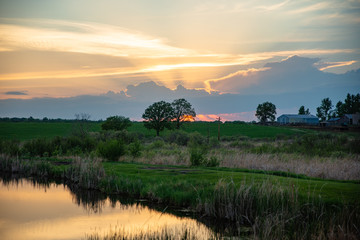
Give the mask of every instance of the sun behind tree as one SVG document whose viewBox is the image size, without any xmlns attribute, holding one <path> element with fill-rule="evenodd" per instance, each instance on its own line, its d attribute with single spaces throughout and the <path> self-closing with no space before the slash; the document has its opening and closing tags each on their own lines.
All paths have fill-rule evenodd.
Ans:
<svg viewBox="0 0 360 240">
<path fill-rule="evenodd" d="M 189 121 L 194 121 L 194 119 L 196 116 L 195 110 L 189 102 L 183 98 L 175 100 L 172 102 L 172 106 L 174 110 L 176 126 L 176 129 L 180 129 L 182 122 Z"/>
<path fill-rule="evenodd" d="M 149 129 L 153 129 L 157 132 L 156 133 L 158 137 L 160 132 L 166 128 L 171 129 L 171 122 L 175 117 L 174 110 L 170 103 L 168 103 L 164 101 L 159 101 L 161 102 L 156 102 L 151 105 L 147 108 L 142 116 L 142 117 L 145 121 L 144 122 L 144 126 Z"/>
</svg>

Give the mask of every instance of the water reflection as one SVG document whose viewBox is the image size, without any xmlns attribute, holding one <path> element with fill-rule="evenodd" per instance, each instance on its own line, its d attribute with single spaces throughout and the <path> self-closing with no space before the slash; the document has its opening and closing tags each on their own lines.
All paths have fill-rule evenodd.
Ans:
<svg viewBox="0 0 360 240">
<path fill-rule="evenodd" d="M 121 201 L 116 198 L 110 198 L 96 191 L 82 191 L 72 186 L 68 186 L 61 184 L 41 182 L 25 179 L 16 179 L 2 178 L 0 181 L 0 233 L 1 239 L 77 239 L 85 238 L 85 234 L 91 235 L 95 233 L 101 236 L 112 231 L 121 231 L 130 233 L 143 231 L 145 232 L 157 230 L 164 228 L 171 229 L 175 231 L 185 225 L 196 230 L 192 231 L 197 234 L 197 238 L 205 239 L 213 235 L 212 231 L 205 225 L 190 218 L 176 216 L 165 212 L 154 210 L 142 204 L 131 201 Z"/>
</svg>

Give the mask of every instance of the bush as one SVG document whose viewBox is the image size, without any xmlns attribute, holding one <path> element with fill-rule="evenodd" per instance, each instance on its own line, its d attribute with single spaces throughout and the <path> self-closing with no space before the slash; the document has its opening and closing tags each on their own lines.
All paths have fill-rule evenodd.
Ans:
<svg viewBox="0 0 360 240">
<path fill-rule="evenodd" d="M 55 149 L 53 144 L 50 143 L 52 142 L 44 138 L 39 138 L 41 139 L 37 139 L 31 140 L 25 143 L 22 150 L 23 150 L 23 153 L 28 154 L 29 154 L 30 157 L 35 157 L 37 156 L 42 157 L 46 157 L 51 156 Z"/>
<path fill-rule="evenodd" d="M 112 117 L 108 117 L 105 122 L 101 125 L 102 130 L 113 130 L 120 131 L 125 129 L 131 126 L 132 123 L 131 123 L 130 119 L 122 116 L 110 116 Z"/>
<path fill-rule="evenodd" d="M 188 133 L 181 131 L 173 131 L 167 136 L 167 140 L 171 143 L 176 143 L 178 145 L 185 146 L 187 145 L 190 138 Z"/>
<path fill-rule="evenodd" d="M 204 145 L 207 143 L 207 138 L 200 134 L 201 133 L 195 132 L 190 134 L 190 139 L 188 143 L 188 144 L 190 147 L 194 147 Z"/>
<path fill-rule="evenodd" d="M 193 148 L 190 152 L 190 160 L 191 166 L 200 166 L 204 164 L 205 162 L 205 154 L 198 148 Z"/>
<path fill-rule="evenodd" d="M 11 156 L 15 156 L 19 155 L 20 152 L 19 141 L 13 140 L 0 140 L 0 153 L 3 153 Z"/>
<path fill-rule="evenodd" d="M 211 156 L 209 160 L 206 162 L 206 166 L 209 167 L 218 167 L 220 165 L 220 161 L 214 156 Z"/>
<path fill-rule="evenodd" d="M 138 141 L 136 141 L 130 144 L 129 145 L 128 149 L 131 156 L 135 158 L 138 157 L 142 156 L 141 155 L 142 146 L 140 142 Z"/>
<path fill-rule="evenodd" d="M 98 148 L 99 149 L 97 149 L 100 156 L 106 159 L 111 161 L 115 161 L 119 159 L 119 157 L 124 155 L 125 153 L 125 146 L 123 142 L 122 141 L 114 140 L 109 140 L 111 141 L 103 142 L 99 143 Z"/>
<path fill-rule="evenodd" d="M 161 138 L 155 138 L 156 140 L 150 144 L 148 148 L 151 149 L 159 149 L 163 147 L 164 147 L 165 143 Z"/>
</svg>

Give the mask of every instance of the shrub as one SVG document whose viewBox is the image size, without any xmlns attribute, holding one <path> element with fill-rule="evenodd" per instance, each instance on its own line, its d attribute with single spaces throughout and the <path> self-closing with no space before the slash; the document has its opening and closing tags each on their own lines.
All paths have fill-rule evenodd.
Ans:
<svg viewBox="0 0 360 240">
<path fill-rule="evenodd" d="M 110 116 L 112 117 L 108 117 L 105 122 L 101 125 L 101 128 L 104 130 L 116 130 L 118 131 L 123 130 L 131 126 L 132 123 L 131 123 L 130 119 L 122 116 Z"/>
<path fill-rule="evenodd" d="M 150 144 L 148 148 L 151 149 L 159 149 L 163 147 L 164 147 L 165 144 L 163 140 L 161 139 L 163 138 L 155 138 L 156 140 Z"/>
<path fill-rule="evenodd" d="M 190 138 L 188 133 L 181 131 L 173 131 L 167 136 L 167 140 L 171 143 L 176 143 L 178 145 L 185 146 L 187 145 Z"/>
<path fill-rule="evenodd" d="M 214 156 L 211 156 L 209 160 L 206 162 L 206 166 L 209 167 L 218 167 L 220 165 L 220 161 Z"/>
<path fill-rule="evenodd" d="M 203 146 L 200 145 L 200 146 L 191 147 L 190 150 L 190 162 L 191 166 L 200 166 L 205 164 L 206 162 L 206 155 L 208 150 L 207 147 Z"/>
<path fill-rule="evenodd" d="M 111 161 L 115 161 L 118 160 L 119 157 L 124 155 L 125 153 L 125 146 L 123 142 L 122 141 L 114 140 L 109 140 L 111 141 L 103 142 L 99 143 L 98 148 L 99 149 L 97 149 L 100 156 L 106 159 Z"/>
<path fill-rule="evenodd" d="M 20 152 L 19 141 L 13 140 L 0 140 L 0 153 L 3 153 L 11 156 L 15 156 L 19 155 Z"/>
<path fill-rule="evenodd" d="M 189 146 L 192 147 L 201 145 L 205 145 L 207 142 L 207 138 L 200 134 L 201 133 L 195 132 L 190 134 L 190 139 L 188 143 Z"/>
<path fill-rule="evenodd" d="M 136 141 L 130 144 L 129 145 L 128 149 L 131 156 L 135 158 L 138 157 L 142 156 L 141 155 L 142 146 L 140 142 L 138 141 Z"/>
<path fill-rule="evenodd" d="M 51 156 L 55 149 L 53 145 L 52 145 L 50 141 L 44 138 L 39 138 L 41 139 L 37 139 L 31 140 L 25 143 L 23 147 L 23 152 L 30 155 L 30 157 L 34 157 L 37 156 L 42 157 L 47 156 L 45 157 Z"/>
</svg>

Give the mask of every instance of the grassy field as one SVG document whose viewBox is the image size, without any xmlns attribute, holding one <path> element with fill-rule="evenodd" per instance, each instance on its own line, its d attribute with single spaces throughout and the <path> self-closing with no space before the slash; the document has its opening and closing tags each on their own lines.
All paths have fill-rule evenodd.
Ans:
<svg viewBox="0 0 360 240">
<path fill-rule="evenodd" d="M 192 168 L 180 166 L 157 166 L 146 164 L 122 163 L 111 163 L 107 162 L 103 164 L 106 174 L 129 179 L 137 179 L 143 184 L 142 188 L 152 191 L 156 190 L 149 190 L 157 185 L 168 185 L 179 186 L 175 188 L 169 186 L 170 193 L 159 193 L 156 195 L 163 195 L 164 201 L 166 198 L 166 194 L 172 195 L 177 197 L 170 197 L 174 205 L 180 205 L 185 201 L 185 197 L 179 197 L 181 195 L 187 195 L 192 196 L 192 203 L 196 204 L 196 194 L 202 192 L 212 191 L 214 187 L 219 181 L 230 182 L 234 182 L 237 187 L 244 183 L 259 185 L 268 181 L 275 186 L 279 187 L 296 189 L 299 195 L 300 199 L 306 199 L 309 195 L 317 197 L 320 196 L 324 201 L 336 203 L 345 202 L 354 202 L 359 201 L 358 196 L 360 196 L 360 185 L 358 181 L 332 181 L 320 179 L 310 178 L 294 174 L 292 175 L 277 176 L 273 174 L 280 174 L 280 172 L 262 171 L 251 171 L 238 169 L 220 168 Z M 182 189 L 181 185 L 186 185 L 189 189 Z M 141 194 L 141 191 L 136 194 Z"/>
<path fill-rule="evenodd" d="M 76 123 L 66 122 L 0 122 L 0 139 L 9 139 L 26 140 L 45 137 L 46 138 L 51 138 L 57 136 L 69 136 L 76 127 Z M 266 126 L 247 124 L 223 123 L 220 127 L 220 132 L 222 137 L 229 136 L 244 136 L 252 138 L 272 138 L 280 135 L 284 136 L 288 136 L 307 133 L 311 130 L 282 127 Z M 217 137 L 218 133 L 218 123 L 194 122 L 184 124 L 182 130 L 189 133 L 194 132 L 198 132 L 204 136 L 210 135 L 210 137 Z M 155 130 L 149 130 L 145 128 L 141 122 L 135 122 L 128 129 L 129 132 L 138 132 L 143 134 L 144 136 L 149 137 L 156 136 Z M 90 132 L 97 132 L 101 131 L 101 123 L 94 122 L 90 122 L 88 126 Z M 159 134 L 162 136 L 168 135 L 172 130 L 165 130 Z"/>
<path fill-rule="evenodd" d="M 69 136 L 72 132 L 75 127 L 76 129 L 76 124 L 69 122 L 0 122 L 0 138 L 5 139 L 28 140 L 38 138 L 51 138 L 57 136 Z M 101 131 L 101 125 L 95 122 L 91 122 L 89 125 L 89 131 Z"/>
<path fill-rule="evenodd" d="M 93 134 L 73 135 L 79 125 L 69 122 L 24 122 L 16 123 L 0 122 L 0 168 L 0 172 L 14 172 L 28 176 L 44 177 L 48 179 L 59 179 L 74 184 L 81 189 L 96 189 L 108 194 L 117 194 L 146 199 L 169 206 L 187 208 L 203 216 L 218 219 L 226 219 L 237 224 L 250 224 L 253 230 L 254 238 L 263 239 L 311 239 L 315 236 L 319 239 L 342 239 L 342 234 L 360 237 L 360 231 L 355 225 L 360 225 L 360 203 L 358 197 L 360 193 L 360 157 L 358 136 L 293 128 L 230 123 L 221 124 L 221 134 L 223 141 L 217 141 L 218 124 L 202 122 L 185 123 L 181 131 L 166 130 L 160 134 L 163 138 L 155 138 L 155 131 L 144 128 L 143 123 L 135 123 L 126 131 L 101 131 L 101 123 L 91 122 L 86 128 Z M 23 142 L 7 141 L 12 139 L 17 139 Z M 211 138 L 207 140 L 208 132 Z"/>
</svg>

